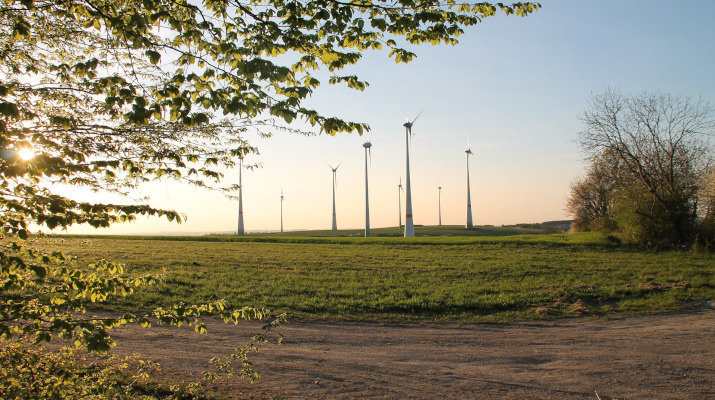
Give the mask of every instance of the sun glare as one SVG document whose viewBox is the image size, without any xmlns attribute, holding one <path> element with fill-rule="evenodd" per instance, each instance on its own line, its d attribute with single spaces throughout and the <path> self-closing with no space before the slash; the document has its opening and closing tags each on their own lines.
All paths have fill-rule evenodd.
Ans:
<svg viewBox="0 0 715 400">
<path fill-rule="evenodd" d="M 33 150 L 28 148 L 25 148 L 18 151 L 19 156 L 24 160 L 28 160 L 32 159 L 35 155 Z"/>
</svg>

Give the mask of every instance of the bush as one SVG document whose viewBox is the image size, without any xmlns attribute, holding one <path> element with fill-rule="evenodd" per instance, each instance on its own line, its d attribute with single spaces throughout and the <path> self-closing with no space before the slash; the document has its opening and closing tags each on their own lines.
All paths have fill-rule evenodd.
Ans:
<svg viewBox="0 0 715 400">
<path fill-rule="evenodd" d="M 582 117 L 585 128 L 580 134 L 579 142 L 591 162 L 586 177 L 572 185 L 567 208 L 575 217 L 577 229 L 611 231 L 616 227 L 628 242 L 644 246 L 659 248 L 685 248 L 694 244 L 696 240 L 710 242 L 713 235 L 706 229 L 698 229 L 698 218 L 706 219 L 715 203 L 715 189 L 713 185 L 712 148 L 709 141 L 715 131 L 714 108 L 706 101 L 656 92 L 625 95 L 615 90 L 608 89 L 602 94 L 594 95 Z M 706 235 L 706 239 L 695 239 L 700 235 Z"/>
<path fill-rule="evenodd" d="M 19 341 L 6 343 L 0 351 L 0 399 L 98 399 L 156 399 L 151 395 L 138 393 L 135 386 L 148 377 L 148 372 L 158 366 L 140 360 L 136 357 L 111 357 L 104 361 L 91 363 L 85 359 L 79 359 L 72 349 L 65 347 L 58 351 L 47 351 L 41 347 L 37 347 Z"/>
</svg>

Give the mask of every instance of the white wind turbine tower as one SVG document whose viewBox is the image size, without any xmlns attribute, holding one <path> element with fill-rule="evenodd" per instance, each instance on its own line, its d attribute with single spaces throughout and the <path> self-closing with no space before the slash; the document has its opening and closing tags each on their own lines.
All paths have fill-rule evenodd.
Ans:
<svg viewBox="0 0 715 400">
<path fill-rule="evenodd" d="M 333 174 L 332 201 L 332 230 L 335 231 L 337 230 L 336 209 L 336 192 L 335 194 L 337 184 L 336 179 L 336 172 L 339 167 L 342 163 L 341 161 L 337 166 L 333 168 L 330 164 L 328 164 L 331 169 Z"/>
<path fill-rule="evenodd" d="M 399 105 L 398 106 L 407 122 L 403 125 L 406 129 L 406 213 L 404 237 L 415 237 L 412 211 L 411 188 L 409 162 L 409 147 L 411 140 L 411 136 L 412 134 L 411 129 L 413 125 L 422 113 L 424 109 L 410 122 L 407 116 Z"/>
<path fill-rule="evenodd" d="M 467 215 L 466 228 L 469 229 L 473 228 L 472 212 L 471 207 L 471 198 L 469 168 L 469 156 L 472 155 L 476 158 L 476 156 L 471 150 L 471 146 L 470 146 L 468 134 L 465 132 L 467 137 L 468 147 L 466 151 L 465 150 L 467 162 L 466 164 L 467 168 Z"/>
<path fill-rule="evenodd" d="M 438 208 L 439 222 L 439 226 L 443 225 L 442 224 L 441 204 L 441 191 L 442 187 L 440 186 L 438 186 Z"/>
<path fill-rule="evenodd" d="M 284 197 L 283 190 L 281 187 L 280 206 L 280 231 L 282 234 L 283 230 L 283 205 Z"/>
<path fill-rule="evenodd" d="M 401 191 L 404 191 L 403 186 L 401 182 L 401 176 L 400 178 L 400 182 L 398 186 L 398 215 L 399 221 L 398 228 L 401 228 L 402 226 L 401 213 Z"/>
<path fill-rule="evenodd" d="M 370 139 L 362 144 L 365 149 L 365 204 L 366 208 L 365 215 L 365 237 L 370 236 L 370 227 L 369 206 L 368 183 L 368 157 L 371 156 L 371 150 L 372 142 L 371 144 L 372 133 Z"/>
<path fill-rule="evenodd" d="M 243 213 L 242 200 L 242 175 L 243 157 L 240 157 L 239 168 L 239 198 L 238 196 L 239 210 L 238 222 L 237 235 L 241 236 L 245 234 L 244 227 Z"/>
</svg>

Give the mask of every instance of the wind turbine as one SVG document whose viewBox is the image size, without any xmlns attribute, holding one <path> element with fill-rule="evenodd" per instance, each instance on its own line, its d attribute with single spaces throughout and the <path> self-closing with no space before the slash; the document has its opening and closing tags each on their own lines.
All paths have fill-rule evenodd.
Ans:
<svg viewBox="0 0 715 400">
<path fill-rule="evenodd" d="M 283 233 L 283 203 L 284 199 L 283 190 L 281 187 L 280 206 L 280 218 L 281 216 L 280 223 L 280 232 Z"/>
<path fill-rule="evenodd" d="M 472 212 L 471 207 L 470 179 L 469 172 L 469 156 L 472 155 L 476 158 L 476 156 L 471 150 L 468 133 L 467 135 L 466 131 L 465 133 L 467 137 L 468 147 L 466 151 L 465 150 L 467 163 L 466 162 L 467 170 L 467 215 L 466 228 L 469 229 L 473 228 Z"/>
<path fill-rule="evenodd" d="M 439 219 L 439 226 L 443 225 L 442 224 L 441 205 L 441 191 L 442 187 L 440 185 L 438 188 L 438 201 Z"/>
<path fill-rule="evenodd" d="M 242 200 L 242 173 L 243 157 L 240 157 L 239 168 L 239 196 L 238 200 L 239 204 L 239 211 L 238 222 L 237 235 L 241 236 L 245 234 L 244 227 L 243 213 Z"/>
<path fill-rule="evenodd" d="M 413 125 L 425 109 L 423 108 L 420 112 L 411 122 L 400 106 L 398 105 L 407 122 L 403 125 L 406 129 L 406 213 L 404 237 L 415 237 L 412 211 L 411 188 L 410 180 L 409 157 L 409 147 L 412 134 L 411 129 Z"/>
<path fill-rule="evenodd" d="M 399 221 L 398 228 L 401 228 L 402 226 L 401 213 L 401 191 L 404 191 L 401 181 L 401 176 L 400 178 L 400 182 L 398 186 L 398 213 Z"/>
<path fill-rule="evenodd" d="M 368 157 L 372 158 L 371 157 L 371 150 L 372 142 L 371 144 L 372 132 L 369 140 L 363 143 L 363 147 L 365 148 L 365 203 L 366 207 L 365 216 L 365 237 L 370 236 L 370 229 L 369 206 L 368 183 Z"/>
<path fill-rule="evenodd" d="M 339 167 L 342 163 L 341 161 L 337 166 L 333 168 L 330 164 L 328 164 L 332 171 L 333 175 L 333 185 L 332 190 L 333 188 L 332 207 L 333 205 L 332 212 L 332 230 L 335 231 L 337 230 L 336 211 L 336 207 L 335 192 L 337 183 L 336 180 L 336 172 Z"/>
</svg>

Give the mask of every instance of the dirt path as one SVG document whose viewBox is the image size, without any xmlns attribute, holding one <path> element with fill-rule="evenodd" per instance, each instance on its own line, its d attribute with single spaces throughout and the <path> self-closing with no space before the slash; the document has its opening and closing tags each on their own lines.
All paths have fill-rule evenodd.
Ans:
<svg viewBox="0 0 715 400">
<path fill-rule="evenodd" d="M 597 399 L 596 392 L 604 399 L 715 399 L 713 390 L 715 313 L 709 310 L 691 313 L 636 317 L 611 320 L 566 320 L 542 323 L 498 325 L 445 323 L 431 324 L 403 324 L 292 322 L 284 326 L 285 342 L 281 345 L 269 345 L 253 358 L 263 377 L 253 385 L 239 379 L 223 383 L 219 390 L 251 397 L 268 397 L 289 399 Z M 151 329 L 126 328 L 114 333 L 119 345 L 116 353 L 138 352 L 162 364 L 163 372 L 175 380 L 190 379 L 205 368 L 210 357 L 228 352 L 242 343 L 255 330 L 255 326 L 228 326 L 218 322 L 209 322 L 209 334 L 198 336 L 192 330 L 155 327 Z"/>
</svg>

